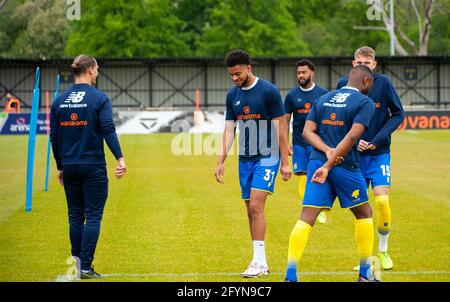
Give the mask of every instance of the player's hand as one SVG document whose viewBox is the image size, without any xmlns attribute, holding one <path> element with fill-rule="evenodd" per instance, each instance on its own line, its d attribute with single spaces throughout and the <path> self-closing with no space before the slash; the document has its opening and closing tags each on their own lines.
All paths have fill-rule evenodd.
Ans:
<svg viewBox="0 0 450 302">
<path fill-rule="evenodd" d="M 123 157 L 121 158 L 119 158 L 118 161 L 115 173 L 114 174 L 118 180 L 119 179 L 123 177 L 123 176 L 126 172 L 126 165 Z"/>
<path fill-rule="evenodd" d="M 63 185 L 63 172 L 62 170 L 58 170 L 58 174 L 57 177 L 58 175 L 58 180 L 61 186 Z"/>
<path fill-rule="evenodd" d="M 329 170 L 327 168 L 323 167 L 322 167 L 318 169 L 317 169 L 313 175 L 311 180 L 313 183 L 322 184 L 326 181 L 328 174 Z"/>
<path fill-rule="evenodd" d="M 288 151 L 288 155 L 291 156 L 293 155 L 293 152 L 292 145 L 289 145 Z"/>
<path fill-rule="evenodd" d="M 224 173 L 224 168 L 223 163 L 221 163 L 219 162 L 216 167 L 215 173 L 215 177 L 218 182 L 222 184 L 224 184 L 224 179 L 223 181 Z"/>
<path fill-rule="evenodd" d="M 359 142 L 358 146 L 357 150 L 358 148 L 358 151 L 362 152 L 366 150 L 368 148 L 369 144 L 370 143 L 361 139 Z"/>
<path fill-rule="evenodd" d="M 333 152 L 334 153 L 336 149 L 334 148 L 330 148 L 326 153 L 327 159 L 329 159 L 333 156 Z M 344 157 L 338 156 L 335 161 L 334 163 L 335 167 L 336 165 L 340 165 L 344 160 Z"/>
<path fill-rule="evenodd" d="M 370 142 L 367 148 L 367 150 L 375 150 L 376 149 L 376 145 L 375 145 L 371 143 Z"/>
<path fill-rule="evenodd" d="M 280 170 L 283 180 L 285 181 L 289 180 L 292 175 L 292 171 L 290 165 L 288 164 L 282 164 Z"/>
</svg>

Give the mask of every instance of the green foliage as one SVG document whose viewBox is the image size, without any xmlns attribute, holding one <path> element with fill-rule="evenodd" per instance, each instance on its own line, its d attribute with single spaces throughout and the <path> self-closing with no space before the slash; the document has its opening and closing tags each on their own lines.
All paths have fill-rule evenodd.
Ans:
<svg viewBox="0 0 450 302">
<path fill-rule="evenodd" d="M 365 0 L 222 0 L 137 0 L 133 1 L 117 0 L 81 0 L 81 20 L 68 21 L 65 13 L 69 7 L 64 0 L 8 0 L 6 5 L 0 10 L 0 56 L 30 58 L 72 57 L 80 53 L 87 53 L 99 57 L 115 58 L 160 57 L 223 57 L 230 49 L 241 48 L 248 50 L 254 57 L 317 56 L 351 56 L 355 49 L 363 45 L 371 45 L 379 55 L 389 55 L 389 34 L 384 30 L 374 30 L 373 27 L 386 27 L 382 20 L 368 20 L 367 12 L 370 7 Z M 450 28 L 448 24 L 450 5 L 449 0 L 435 0 L 428 54 L 433 55 L 448 55 L 450 48 Z M 395 17 L 407 41 L 397 32 L 397 37 L 408 54 L 417 54 L 419 50 L 419 30 L 418 21 L 411 1 L 395 1 Z M 423 24 L 425 2 L 415 0 Z"/>
<path fill-rule="evenodd" d="M 81 20 L 72 22 L 76 32 L 70 38 L 66 50 L 66 55 L 73 56 L 80 53 L 87 53 L 101 57 L 123 57 L 127 58 L 138 57 L 176 57 L 185 56 L 190 52 L 179 30 L 184 23 L 173 13 L 173 8 L 168 0 L 127 1 L 123 0 L 111 1 L 107 0 L 83 1 Z"/>
<path fill-rule="evenodd" d="M 0 12 L 0 54 L 9 57 L 43 58 L 62 57 L 67 38 L 70 34 L 70 28 L 65 14 L 66 8 L 65 2 L 56 0 L 36 0 L 32 1 L 12 1 Z"/>
<path fill-rule="evenodd" d="M 301 54 L 307 54 L 305 43 L 299 39 L 299 35 L 295 27 L 295 21 L 290 13 L 291 5 L 291 1 L 286 1 L 268 0 L 264 1 L 236 0 L 227 0 L 219 3 L 211 12 L 210 21 L 204 26 L 203 35 L 199 43 L 197 54 L 200 56 L 222 56 L 227 53 L 230 49 L 237 48 L 247 49 L 253 56 L 268 57 L 295 56 Z"/>
</svg>

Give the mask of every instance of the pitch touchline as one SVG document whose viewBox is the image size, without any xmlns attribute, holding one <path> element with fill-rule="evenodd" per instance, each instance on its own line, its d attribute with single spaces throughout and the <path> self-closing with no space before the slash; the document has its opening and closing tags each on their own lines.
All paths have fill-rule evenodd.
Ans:
<svg viewBox="0 0 450 302">
<path fill-rule="evenodd" d="M 240 276 L 240 273 L 219 272 L 217 273 L 160 273 L 145 273 L 141 274 L 125 273 L 121 274 L 119 273 L 105 274 L 101 274 L 105 277 L 158 277 L 156 276 L 165 277 L 192 277 L 215 276 Z M 450 275 L 450 271 L 402 271 L 404 272 L 398 271 L 400 272 L 382 272 L 381 275 L 428 275 L 441 274 Z M 354 272 L 335 271 L 337 272 L 300 272 L 299 275 L 352 275 L 357 274 Z M 284 275 L 284 273 L 278 272 L 275 272 L 270 275 Z"/>
<path fill-rule="evenodd" d="M 239 273 L 219 272 L 217 273 L 152 273 L 145 273 L 141 274 L 133 273 L 120 273 L 102 274 L 102 276 L 106 278 L 111 277 L 213 277 L 228 276 L 237 277 L 242 275 Z M 382 272 L 382 275 L 450 275 L 450 271 L 405 271 L 403 272 Z M 355 275 L 357 272 L 349 272 L 340 271 L 336 272 L 301 272 L 300 275 Z M 69 282 L 74 280 L 72 279 L 68 279 L 66 275 L 58 275 L 55 281 L 58 282 Z M 284 276 L 284 273 L 277 272 L 271 273 L 271 275 L 280 276 Z"/>
</svg>

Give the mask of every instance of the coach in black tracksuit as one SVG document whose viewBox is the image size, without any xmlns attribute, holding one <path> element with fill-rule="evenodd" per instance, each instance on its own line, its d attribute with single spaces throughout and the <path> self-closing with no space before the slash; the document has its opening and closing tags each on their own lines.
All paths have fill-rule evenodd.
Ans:
<svg viewBox="0 0 450 302">
<path fill-rule="evenodd" d="M 76 57 L 71 67 L 76 79 L 75 84 L 56 98 L 52 106 L 50 122 L 51 130 L 50 135 L 54 157 L 57 165 L 59 182 L 64 185 L 68 207 L 72 255 L 79 258 L 81 263 L 80 278 L 96 278 L 102 276 L 94 271 L 92 264 L 99 235 L 102 216 L 108 193 L 108 182 L 103 143 L 105 141 L 118 162 L 115 174 L 117 178 L 121 178 L 126 172 L 126 167 L 112 118 L 112 103 L 104 93 L 93 87 L 98 75 L 98 66 L 95 58 L 83 55 Z"/>
</svg>

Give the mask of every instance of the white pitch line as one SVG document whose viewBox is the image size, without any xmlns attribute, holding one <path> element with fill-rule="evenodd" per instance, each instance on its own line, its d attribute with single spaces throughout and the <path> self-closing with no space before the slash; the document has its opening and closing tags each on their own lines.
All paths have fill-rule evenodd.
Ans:
<svg viewBox="0 0 450 302">
<path fill-rule="evenodd" d="M 135 273 L 120 273 L 102 274 L 102 276 L 106 278 L 111 277 L 209 277 L 232 276 L 241 276 L 241 273 L 219 272 L 217 273 L 145 273 L 141 274 Z M 383 275 L 450 275 L 450 271 L 389 271 L 385 271 L 380 273 Z M 357 274 L 356 272 L 338 271 L 333 272 L 299 272 L 299 275 L 353 275 Z M 62 275 L 57 277 L 56 281 L 65 280 L 66 276 Z M 275 272 L 270 275 L 282 276 L 285 274 L 280 272 Z"/>
</svg>

